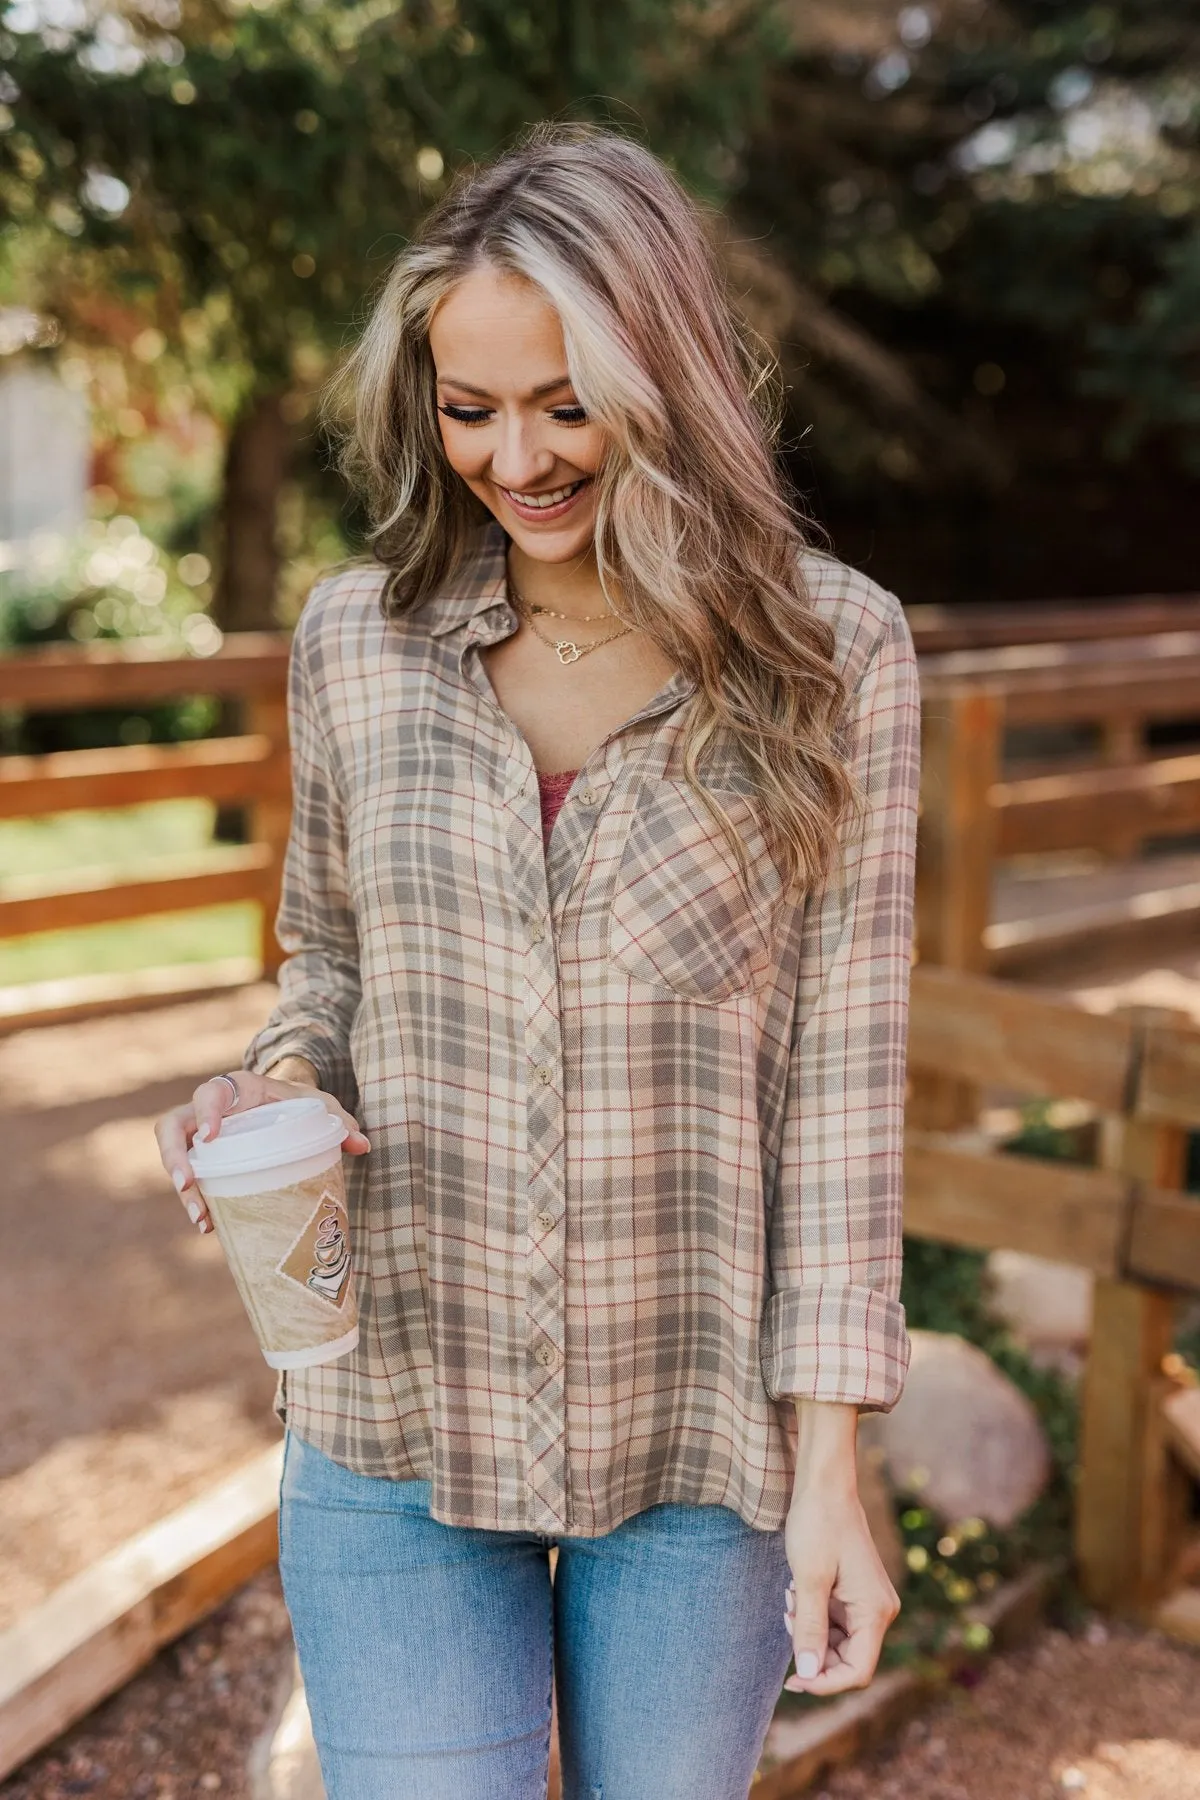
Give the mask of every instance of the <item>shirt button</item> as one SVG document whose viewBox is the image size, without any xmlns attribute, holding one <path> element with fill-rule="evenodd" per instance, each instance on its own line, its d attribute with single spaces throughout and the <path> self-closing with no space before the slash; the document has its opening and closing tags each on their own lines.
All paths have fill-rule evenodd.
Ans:
<svg viewBox="0 0 1200 1800">
<path fill-rule="evenodd" d="M 540 921 L 536 921 L 531 924 L 529 932 L 530 941 L 535 944 L 541 943 L 546 935 L 544 926 Z"/>
<path fill-rule="evenodd" d="M 537 1080 L 544 1085 L 550 1085 L 553 1079 L 553 1070 L 548 1066 L 543 1064 L 536 1067 L 535 1072 Z"/>
<path fill-rule="evenodd" d="M 595 790 L 590 786 L 586 786 L 579 791 L 578 798 L 580 804 L 586 807 L 592 807 L 596 802 L 597 796 Z"/>
<path fill-rule="evenodd" d="M 550 1211 L 542 1210 L 536 1214 L 536 1224 L 543 1230 L 547 1231 L 553 1228 L 555 1224 L 555 1217 Z"/>
<path fill-rule="evenodd" d="M 542 1339 L 536 1346 L 534 1352 L 535 1360 L 544 1368 L 550 1368 L 557 1360 L 557 1354 L 552 1344 L 548 1340 Z"/>
</svg>

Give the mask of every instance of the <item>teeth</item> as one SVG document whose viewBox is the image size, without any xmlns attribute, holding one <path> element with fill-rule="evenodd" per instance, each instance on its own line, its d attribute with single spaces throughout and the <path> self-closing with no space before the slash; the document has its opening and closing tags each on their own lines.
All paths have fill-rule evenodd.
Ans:
<svg viewBox="0 0 1200 1800">
<path fill-rule="evenodd" d="M 584 484 L 581 480 L 547 494 L 531 495 L 524 495 L 511 490 L 507 490 L 515 501 L 524 506 L 542 509 L 560 503 L 569 497 Z"/>
</svg>

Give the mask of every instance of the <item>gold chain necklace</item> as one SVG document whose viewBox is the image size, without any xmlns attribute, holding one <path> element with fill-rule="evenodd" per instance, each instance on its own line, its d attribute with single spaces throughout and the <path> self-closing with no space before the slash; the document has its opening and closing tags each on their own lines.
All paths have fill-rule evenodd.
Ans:
<svg viewBox="0 0 1200 1800">
<path fill-rule="evenodd" d="M 537 626 L 533 618 L 534 611 L 547 612 L 551 609 L 532 608 L 510 581 L 509 590 L 515 609 L 526 621 L 535 637 L 555 651 L 561 664 L 567 666 L 576 662 L 582 657 L 631 633 L 634 627 L 626 625 L 613 632 L 588 644 L 581 644 L 571 639 L 547 637 Z M 569 617 L 556 612 L 555 617 Z"/>
</svg>

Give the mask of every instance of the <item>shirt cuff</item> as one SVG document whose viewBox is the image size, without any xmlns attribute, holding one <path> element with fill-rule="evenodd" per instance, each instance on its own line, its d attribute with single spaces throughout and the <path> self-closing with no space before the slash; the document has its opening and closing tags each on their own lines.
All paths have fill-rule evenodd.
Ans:
<svg viewBox="0 0 1200 1800">
<path fill-rule="evenodd" d="M 793 1398 L 854 1405 L 866 1411 L 889 1411 L 901 1394 L 908 1366 L 910 1347 L 903 1306 L 898 1301 L 873 1288 L 845 1283 L 829 1283 L 778 1291 L 769 1298 L 760 1329 L 760 1362 L 767 1393 L 774 1400 Z"/>
<path fill-rule="evenodd" d="M 301 1056 L 311 1063 L 317 1074 L 318 1086 L 353 1111 L 356 1103 L 353 1097 L 356 1085 L 348 1052 L 318 1028 L 290 1024 L 267 1027 L 252 1040 L 244 1052 L 242 1066 L 248 1071 L 261 1074 L 274 1064 L 291 1055 Z"/>
</svg>

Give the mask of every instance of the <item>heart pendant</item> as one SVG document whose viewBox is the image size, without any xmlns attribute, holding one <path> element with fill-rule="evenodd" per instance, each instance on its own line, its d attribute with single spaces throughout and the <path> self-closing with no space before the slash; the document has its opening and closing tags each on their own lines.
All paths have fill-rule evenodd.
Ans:
<svg viewBox="0 0 1200 1800">
<path fill-rule="evenodd" d="M 560 663 L 567 665 L 572 663 L 579 659 L 582 653 L 579 647 L 575 642 L 568 640 L 561 640 L 556 642 L 555 647 Z"/>
</svg>

